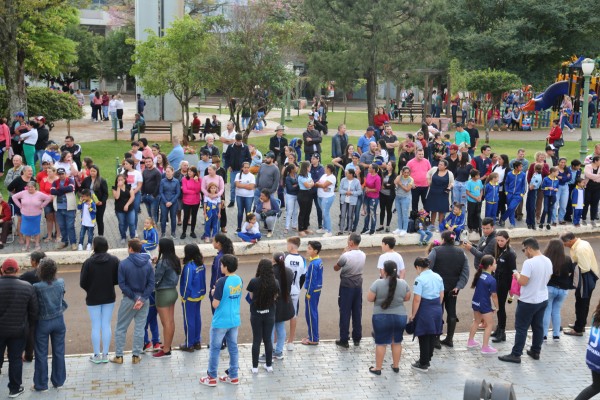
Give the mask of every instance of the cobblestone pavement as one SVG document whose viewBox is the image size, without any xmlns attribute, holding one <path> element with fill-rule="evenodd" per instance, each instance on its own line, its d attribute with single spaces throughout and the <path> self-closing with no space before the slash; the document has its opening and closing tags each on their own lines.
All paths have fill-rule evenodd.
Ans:
<svg viewBox="0 0 600 400">
<path fill-rule="evenodd" d="M 237 399 L 399 399 L 462 399 L 466 379 L 483 379 L 492 383 L 513 383 L 517 399 L 561 399 L 574 398 L 581 389 L 591 383 L 591 375 L 584 361 L 587 338 L 562 337 L 559 343 L 550 342 L 544 345 L 540 361 L 535 361 L 525 355 L 520 365 L 499 362 L 496 356 L 482 356 L 479 351 L 466 349 L 467 334 L 456 334 L 454 349 L 436 350 L 429 373 L 416 372 L 409 367 L 418 355 L 418 343 L 406 337 L 398 375 L 390 369 L 391 356 L 388 348 L 381 377 L 368 373 L 368 367 L 374 364 L 374 346 L 370 340 L 363 340 L 361 347 L 352 347 L 348 350 L 338 349 L 333 342 L 324 342 L 314 347 L 297 345 L 293 352 L 285 351 L 285 360 L 274 360 L 274 373 L 270 374 L 260 368 L 258 375 L 252 375 L 250 345 L 240 345 L 240 386 L 219 383 L 216 388 L 202 386 L 198 379 L 205 374 L 209 352 L 205 349 L 191 354 L 175 351 L 170 359 L 152 360 L 145 355 L 140 365 L 132 365 L 130 356 L 126 353 L 124 365 L 96 365 L 88 362 L 86 354 L 67 358 L 67 381 L 61 390 L 50 389 L 47 393 L 39 394 L 30 391 L 33 373 L 33 364 L 25 364 L 22 380 L 26 390 L 21 399 L 123 399 L 130 398 L 153 399 L 185 399 L 202 398 Z M 510 332 L 507 342 L 498 346 L 499 354 L 509 353 L 514 336 Z M 228 356 L 222 352 L 219 373 L 223 373 L 228 364 Z M 6 391 L 7 378 L 6 373 L 0 375 L 0 386 Z"/>
</svg>

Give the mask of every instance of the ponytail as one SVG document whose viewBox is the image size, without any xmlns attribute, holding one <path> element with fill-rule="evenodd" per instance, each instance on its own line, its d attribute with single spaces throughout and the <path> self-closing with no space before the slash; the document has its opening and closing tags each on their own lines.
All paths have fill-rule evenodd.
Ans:
<svg viewBox="0 0 600 400">
<path fill-rule="evenodd" d="M 387 276 L 388 284 L 389 284 L 388 289 L 388 293 L 386 298 L 381 305 L 381 308 L 385 310 L 389 308 L 394 298 L 397 285 L 397 264 L 393 261 L 389 260 L 384 262 L 384 270 Z"/>
<path fill-rule="evenodd" d="M 493 256 L 489 255 L 484 255 L 481 259 L 479 264 L 478 269 L 473 279 L 471 286 L 471 288 L 475 288 L 479 279 L 481 276 L 481 274 L 494 264 L 495 260 Z"/>
<path fill-rule="evenodd" d="M 288 284 L 285 263 L 285 256 L 283 252 L 278 252 L 273 255 L 274 267 L 278 270 L 279 276 L 280 291 L 283 299 L 286 304 L 290 298 L 290 294 L 287 290 Z"/>
</svg>

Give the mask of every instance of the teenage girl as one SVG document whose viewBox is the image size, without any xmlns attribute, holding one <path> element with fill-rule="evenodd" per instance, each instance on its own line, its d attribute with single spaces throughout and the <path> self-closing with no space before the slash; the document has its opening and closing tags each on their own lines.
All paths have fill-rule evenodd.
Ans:
<svg viewBox="0 0 600 400">
<path fill-rule="evenodd" d="M 496 268 L 496 261 L 492 255 L 486 255 L 481 258 L 480 264 L 472 282 L 471 288 L 475 289 L 472 301 L 472 306 L 474 313 L 474 317 L 469 336 L 467 348 L 477 348 L 481 344 L 473 339 L 481 321 L 485 324 L 483 343 L 481 350 L 481 354 L 496 354 L 497 350 L 489 345 L 489 340 L 493 324 L 493 313 L 498 307 L 498 300 L 496 292 L 496 281 L 492 274 Z M 494 305 L 492 309 L 492 301 Z"/>
</svg>

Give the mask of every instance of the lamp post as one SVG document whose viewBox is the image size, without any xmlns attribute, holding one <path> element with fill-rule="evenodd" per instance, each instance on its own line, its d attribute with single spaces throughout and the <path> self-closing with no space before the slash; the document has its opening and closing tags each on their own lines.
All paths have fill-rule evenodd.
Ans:
<svg viewBox="0 0 600 400">
<path fill-rule="evenodd" d="M 583 106 L 581 122 L 580 154 L 580 162 L 584 161 L 588 151 L 587 146 L 587 139 L 589 134 L 588 129 L 589 129 L 588 122 L 589 93 L 590 87 L 590 77 L 595 67 L 595 61 L 591 59 L 587 58 L 583 60 L 581 65 L 584 78 Z"/>
<path fill-rule="evenodd" d="M 286 96 L 286 114 L 285 121 L 292 121 L 291 114 L 291 81 L 290 84 L 287 89 Z M 294 64 L 290 62 L 286 65 L 286 69 L 291 72 L 294 72 Z"/>
</svg>

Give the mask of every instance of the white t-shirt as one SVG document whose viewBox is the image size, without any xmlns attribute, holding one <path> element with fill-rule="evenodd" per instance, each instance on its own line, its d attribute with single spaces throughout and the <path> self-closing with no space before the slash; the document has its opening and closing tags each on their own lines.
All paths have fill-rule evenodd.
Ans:
<svg viewBox="0 0 600 400">
<path fill-rule="evenodd" d="M 142 156 L 143 158 L 142 152 L 138 150 L 134 155 L 133 155 L 135 159 L 139 160 L 139 161 L 135 167 L 135 169 L 141 172 L 141 166 Z"/>
<path fill-rule="evenodd" d="M 240 182 L 243 184 L 255 184 L 255 176 L 250 173 L 245 174 L 241 173 L 237 173 L 235 178 L 235 182 Z M 245 189 L 236 187 L 235 192 L 236 196 L 245 197 L 254 197 L 254 190 Z"/>
<path fill-rule="evenodd" d="M 78 172 L 77 166 L 75 162 L 72 162 L 71 164 L 64 162 L 59 162 L 61 161 L 54 163 L 54 167 L 58 170 L 60 168 L 66 169 L 65 170 L 65 172 L 67 177 L 71 177 L 72 175 L 71 171 L 71 167 L 74 167 Z"/>
<path fill-rule="evenodd" d="M 87 227 L 94 227 L 94 225 L 92 222 L 91 216 L 89 210 L 89 206 L 88 208 L 87 203 L 82 205 L 82 209 L 81 220 L 82 226 Z"/>
<path fill-rule="evenodd" d="M 526 303 L 534 304 L 538 304 L 548 300 L 548 295 L 547 284 L 553 272 L 552 262 L 545 256 L 539 255 L 525 261 L 522 268 L 521 275 L 525 276 L 529 278 L 528 284 L 521 287 L 521 292 L 519 300 Z"/>
<path fill-rule="evenodd" d="M 125 183 L 129 184 L 132 190 L 137 188 L 138 184 L 144 183 L 143 182 L 143 178 L 141 172 L 136 170 L 132 170 L 127 172 L 127 182 Z"/>
<path fill-rule="evenodd" d="M 398 253 L 395 251 L 391 251 L 393 252 L 388 252 L 384 253 L 379 257 L 378 261 L 377 268 L 381 270 L 384 268 L 384 263 L 387 261 L 393 261 L 395 262 L 397 266 L 397 271 L 399 275 L 401 271 L 405 269 L 405 267 L 402 256 Z"/>
<path fill-rule="evenodd" d="M 293 295 L 298 295 L 301 289 L 300 286 L 300 277 L 306 274 L 306 263 L 304 258 L 299 254 L 287 254 L 284 261 L 286 267 L 290 268 L 293 272 L 293 277 L 290 294 Z"/>
<path fill-rule="evenodd" d="M 330 176 L 324 174 L 319 180 L 318 183 L 323 183 L 327 181 L 331 182 L 331 183 L 328 187 L 324 189 L 320 187 L 317 190 L 317 195 L 318 197 L 327 198 L 335 196 L 335 190 L 336 178 L 333 174 L 329 175 Z"/>
<path fill-rule="evenodd" d="M 226 129 L 223 133 L 222 131 L 221 137 L 228 140 L 235 140 L 235 137 L 237 133 L 234 129 L 230 134 Z M 230 145 L 223 143 L 222 155 L 223 154 L 227 151 L 227 150 Z"/>
</svg>

